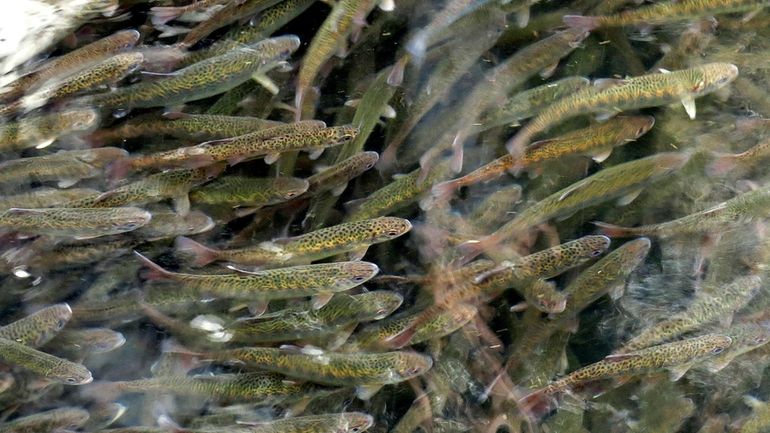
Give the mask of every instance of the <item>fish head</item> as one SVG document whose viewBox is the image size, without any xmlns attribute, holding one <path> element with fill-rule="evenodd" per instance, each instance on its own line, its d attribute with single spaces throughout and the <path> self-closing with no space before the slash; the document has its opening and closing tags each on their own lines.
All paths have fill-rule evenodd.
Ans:
<svg viewBox="0 0 770 433">
<path fill-rule="evenodd" d="M 122 333 L 105 328 L 92 329 L 88 338 L 89 340 L 88 345 L 94 353 L 105 353 L 121 347 L 127 341 Z"/>
<path fill-rule="evenodd" d="M 350 125 L 344 125 L 342 126 L 330 128 L 334 135 L 333 140 L 335 144 L 343 144 L 351 141 L 356 138 L 360 131 L 357 127 Z"/>
<path fill-rule="evenodd" d="M 423 374 L 431 368 L 433 364 L 433 359 L 429 356 L 415 352 L 405 352 L 397 352 L 398 359 L 395 371 L 398 380 L 403 381 Z"/>
<path fill-rule="evenodd" d="M 379 153 L 371 151 L 367 151 L 360 154 L 360 160 L 362 169 L 365 171 L 369 170 L 375 166 L 379 159 Z"/>
<path fill-rule="evenodd" d="M 653 127 L 655 123 L 655 119 L 653 116 L 645 115 L 641 115 L 639 116 L 627 116 L 622 119 L 626 122 L 626 126 L 631 132 L 631 136 L 635 139 L 637 139 L 645 134 Z"/>
<path fill-rule="evenodd" d="M 48 309 L 50 313 L 50 318 L 54 324 L 54 328 L 57 332 L 62 330 L 70 320 L 72 316 L 72 310 L 70 306 L 66 303 L 60 303 L 62 304 L 57 304 L 50 307 Z"/>
<path fill-rule="evenodd" d="M 131 29 L 119 31 L 114 34 L 116 45 L 119 50 L 125 50 L 134 47 L 140 38 L 140 33 L 136 30 Z"/>
<path fill-rule="evenodd" d="M 542 281 L 542 289 L 538 290 L 534 300 L 534 307 L 540 311 L 546 313 L 560 313 L 564 311 L 566 307 L 567 297 L 564 293 L 556 291 L 554 283 Z"/>
<path fill-rule="evenodd" d="M 694 96 L 704 95 L 720 89 L 734 80 L 738 77 L 739 73 L 737 66 L 729 63 L 710 63 L 693 69 L 698 72 L 692 75 L 693 79 L 692 87 L 690 91 Z"/>
<path fill-rule="evenodd" d="M 66 412 L 61 414 L 60 425 L 61 425 L 67 428 L 72 428 L 76 429 L 82 426 L 89 420 L 90 416 L 89 412 L 83 409 L 77 408 L 71 408 L 67 409 L 61 409 Z"/>
<path fill-rule="evenodd" d="M 347 290 L 343 288 L 351 288 L 364 283 L 375 276 L 380 271 L 377 265 L 373 263 L 360 261 L 353 261 L 341 263 L 341 277 L 337 283 L 338 289 Z"/>
<path fill-rule="evenodd" d="M 406 219 L 394 217 L 382 217 L 377 219 L 373 229 L 372 236 L 373 239 L 381 239 L 385 240 L 394 239 L 410 231 L 413 225 Z"/>
<path fill-rule="evenodd" d="M 341 414 L 341 421 L 337 430 L 337 433 L 359 433 L 367 430 L 374 424 L 374 420 L 372 416 L 364 413 L 356 412 L 347 413 Z"/>
<path fill-rule="evenodd" d="M 55 376 L 59 379 L 61 383 L 68 385 L 84 385 L 92 382 L 93 378 L 92 374 L 85 366 L 67 361 L 61 364 L 58 372 L 54 372 Z"/>
<path fill-rule="evenodd" d="M 109 220 L 114 229 L 123 232 L 135 230 L 149 223 L 152 216 L 150 212 L 139 208 L 126 207 L 117 209 L 116 216 Z"/>
<path fill-rule="evenodd" d="M 375 291 L 364 294 L 365 300 L 361 308 L 367 312 L 374 314 L 373 319 L 376 320 L 380 320 L 388 316 L 401 306 L 403 302 L 403 296 L 395 292 L 387 291 Z"/>
<path fill-rule="evenodd" d="M 594 258 L 599 256 L 606 252 L 610 245 L 611 241 L 609 237 L 602 235 L 590 235 L 582 238 L 580 243 L 581 249 L 581 254 L 588 258 Z"/>
<path fill-rule="evenodd" d="M 98 114 L 95 109 L 86 108 L 84 109 L 76 109 L 70 110 L 60 113 L 58 120 L 59 125 L 64 129 L 74 131 L 86 131 L 95 126 L 98 120 Z"/>
<path fill-rule="evenodd" d="M 199 211 L 192 211 L 184 217 L 186 233 L 187 235 L 194 234 L 198 234 L 212 229 L 215 225 L 213 219 L 204 213 Z"/>
<path fill-rule="evenodd" d="M 275 178 L 273 186 L 277 200 L 285 201 L 290 200 L 306 192 L 309 186 L 309 182 L 307 180 L 293 177 L 278 177 L 280 178 Z"/>
<path fill-rule="evenodd" d="M 725 351 L 731 346 L 733 342 L 732 338 L 726 335 L 720 334 L 712 334 L 704 337 L 704 345 L 702 346 L 707 356 L 713 356 L 718 355 Z"/>
</svg>

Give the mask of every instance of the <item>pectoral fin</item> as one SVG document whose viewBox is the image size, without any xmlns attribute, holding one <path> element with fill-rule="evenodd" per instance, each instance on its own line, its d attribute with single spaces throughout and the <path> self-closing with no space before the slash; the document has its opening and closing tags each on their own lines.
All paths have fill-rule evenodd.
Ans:
<svg viewBox="0 0 770 433">
<path fill-rule="evenodd" d="M 359 399 L 364 400 L 369 400 L 373 396 L 381 389 L 382 385 L 376 384 L 371 385 L 360 385 L 356 387 L 356 395 Z"/>
<path fill-rule="evenodd" d="M 694 99 L 692 96 L 684 96 L 681 100 L 682 105 L 684 106 L 685 110 L 690 118 L 691 119 L 696 119 L 696 107 Z"/>
<path fill-rule="evenodd" d="M 679 365 L 670 368 L 670 381 L 677 381 L 686 374 L 688 370 L 693 366 L 690 362 L 686 364 Z"/>
</svg>

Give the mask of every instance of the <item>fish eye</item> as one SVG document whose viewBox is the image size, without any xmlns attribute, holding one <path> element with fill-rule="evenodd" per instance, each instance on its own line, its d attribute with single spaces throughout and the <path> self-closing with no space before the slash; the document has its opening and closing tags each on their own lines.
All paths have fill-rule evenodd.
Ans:
<svg viewBox="0 0 770 433">
<path fill-rule="evenodd" d="M 765 337 L 758 337 L 754 339 L 754 343 L 759 345 L 764 344 L 767 340 L 767 338 Z"/>
<path fill-rule="evenodd" d="M 365 277 L 361 276 L 355 276 L 351 279 L 355 282 L 363 282 L 365 281 Z"/>
<path fill-rule="evenodd" d="M 292 191 L 288 192 L 285 195 L 286 198 L 292 198 L 296 196 L 296 192 Z"/>
<path fill-rule="evenodd" d="M 390 237 L 394 237 L 399 235 L 399 232 L 395 231 L 396 230 L 392 230 L 385 233 Z"/>
<path fill-rule="evenodd" d="M 595 250 L 590 253 L 591 258 L 592 257 L 597 257 L 602 254 L 603 251 L 601 250 Z"/>
<path fill-rule="evenodd" d="M 375 164 L 373 163 L 368 163 L 365 167 L 366 170 L 368 170 L 374 167 Z"/>
<path fill-rule="evenodd" d="M 715 354 L 719 354 L 723 352 L 724 350 L 724 348 L 722 347 L 716 347 L 710 351 L 712 352 L 710 353 Z"/>
<path fill-rule="evenodd" d="M 69 384 L 75 384 L 79 383 L 78 379 L 73 377 L 67 377 L 65 380 L 66 383 Z"/>
<path fill-rule="evenodd" d="M 56 329 L 61 330 L 65 326 L 67 322 L 65 320 L 61 319 L 57 321 L 56 325 Z"/>
</svg>

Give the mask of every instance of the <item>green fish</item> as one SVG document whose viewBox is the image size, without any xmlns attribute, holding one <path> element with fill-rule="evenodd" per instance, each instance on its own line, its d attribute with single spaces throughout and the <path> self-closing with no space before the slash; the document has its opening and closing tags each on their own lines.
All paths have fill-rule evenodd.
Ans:
<svg viewBox="0 0 770 433">
<path fill-rule="evenodd" d="M 535 416 L 543 414 L 544 410 L 543 406 L 549 407 L 553 402 L 547 401 L 586 383 L 602 379 L 626 376 L 633 376 L 666 369 L 671 370 L 671 379 L 675 381 L 682 377 L 694 364 L 704 361 L 711 357 L 718 355 L 730 347 L 732 341 L 729 336 L 718 334 L 707 334 L 698 337 L 677 341 L 623 354 L 610 355 L 599 361 L 574 371 L 542 388 L 529 394 L 518 401 L 519 408 Z"/>
<path fill-rule="evenodd" d="M 374 166 L 378 160 L 379 156 L 376 152 L 367 151 L 356 154 L 351 157 L 322 170 L 307 178 L 309 185 L 307 190 L 304 195 L 308 197 L 318 195 L 327 191 L 331 191 L 332 195 L 336 197 L 342 194 L 347 187 L 349 181 L 359 176 Z"/>
<path fill-rule="evenodd" d="M 356 386 L 358 398 L 366 400 L 376 393 L 383 385 L 399 383 L 421 375 L 432 367 L 432 359 L 428 356 L 414 352 L 402 351 L 375 353 L 330 353 L 314 347 L 294 348 L 243 347 L 236 349 L 222 350 L 215 352 L 198 353 L 197 356 L 214 361 L 243 363 L 248 366 L 281 373 L 299 379 L 326 385 L 341 386 Z"/>
<path fill-rule="evenodd" d="M 176 273 L 165 270 L 136 251 L 137 257 L 151 270 L 145 277 L 151 280 L 162 279 L 175 281 L 186 287 L 199 293 L 222 297 L 246 298 L 254 302 L 310 296 L 314 296 L 314 308 L 319 309 L 329 301 L 334 293 L 346 291 L 367 281 L 376 275 L 380 269 L 374 264 L 366 262 L 342 262 L 290 267 L 253 272 L 240 271 L 234 274 L 223 274 L 205 275 Z"/>
<path fill-rule="evenodd" d="M 224 207 L 235 211 L 236 216 L 244 216 L 252 213 L 263 207 L 288 201 L 303 194 L 308 188 L 309 184 L 308 180 L 290 177 L 254 178 L 239 176 L 224 176 L 195 189 L 190 192 L 190 199 L 194 205 L 202 205 L 221 210 Z"/>
<path fill-rule="evenodd" d="M 757 11 L 770 5 L 769 1 L 747 0 L 681 0 L 675 1 L 661 2 L 605 16 L 590 16 L 564 15 L 564 23 L 571 27 L 589 30 L 606 27 L 618 27 L 625 26 L 659 24 L 710 16 L 720 14 L 749 11 Z"/>
<path fill-rule="evenodd" d="M 291 35 L 263 40 L 253 45 L 236 49 L 221 56 L 211 58 L 171 73 L 169 76 L 155 81 L 147 81 L 120 88 L 112 93 L 82 98 L 81 103 L 91 106 L 120 108 L 120 109 L 174 106 L 220 94 L 246 81 L 261 70 L 280 60 L 284 60 L 299 47 L 300 41 L 296 36 Z"/>
<path fill-rule="evenodd" d="M 151 240 L 156 240 L 181 236 L 188 236 L 202 233 L 213 229 L 215 225 L 214 221 L 207 215 L 199 211 L 192 211 L 183 216 L 175 212 L 168 210 L 151 211 L 152 217 L 149 223 L 130 234 L 138 239 Z"/>
<path fill-rule="evenodd" d="M 732 325 L 723 332 L 732 339 L 733 343 L 726 351 L 706 361 L 705 365 L 708 371 L 712 373 L 718 372 L 731 363 L 735 358 L 760 347 L 770 342 L 770 328 L 767 323 L 757 323 L 747 322 Z"/>
<path fill-rule="evenodd" d="M 657 154 L 604 169 L 543 199 L 519 213 L 495 232 L 479 240 L 469 241 L 459 246 L 466 262 L 485 251 L 490 251 L 514 235 L 524 233 L 532 227 L 554 218 L 566 217 L 578 211 L 599 203 L 621 197 L 619 204 L 626 204 L 638 195 L 644 187 L 657 180 L 671 175 L 682 167 L 689 161 L 691 154 L 670 152 Z"/>
<path fill-rule="evenodd" d="M 173 199 L 176 213 L 184 216 L 189 212 L 190 204 L 188 194 L 191 188 L 214 178 L 224 169 L 224 164 L 216 164 L 211 166 L 194 169 L 183 169 L 171 170 L 151 175 L 143 179 L 91 197 L 68 203 L 67 206 L 75 208 L 102 208 L 132 205 L 142 205 L 156 202 L 166 199 Z"/>
<path fill-rule="evenodd" d="M 190 253 L 195 257 L 193 265 L 202 266 L 217 260 L 249 265 L 261 265 L 276 264 L 285 265 L 305 264 L 339 254 L 350 253 L 350 260 L 360 260 L 371 245 L 395 239 L 410 231 L 411 223 L 405 219 L 393 217 L 381 217 L 372 219 L 339 224 L 294 237 L 274 239 L 270 241 L 260 243 L 256 246 L 230 250 L 217 250 L 206 247 L 186 238 L 178 238 L 176 244 L 177 252 Z"/>
<path fill-rule="evenodd" d="M 78 108 L 45 114 L 35 114 L 26 116 L 19 120 L 0 123 L 0 150 L 7 151 L 14 151 L 33 147 L 37 149 L 45 148 L 61 137 L 88 131 L 97 125 L 98 113 L 93 108 Z"/>
<path fill-rule="evenodd" d="M 691 119 L 695 119 L 696 111 L 694 99 L 722 88 L 738 77 L 738 70 L 736 66 L 728 63 L 710 63 L 692 68 L 670 72 L 656 73 L 624 79 L 604 89 L 593 87 L 581 90 L 557 101 L 542 111 L 520 130 L 505 146 L 514 157 L 521 156 L 533 137 L 570 118 L 590 113 L 599 113 L 603 115 L 612 115 L 624 111 L 670 104 L 674 102 L 681 101 Z"/>
<path fill-rule="evenodd" d="M 374 425 L 374 418 L 370 415 L 359 412 L 344 412 L 338 413 L 315 415 L 310 415 L 276 420 L 265 423 L 257 423 L 252 426 L 248 422 L 243 427 L 243 433 L 270 433 L 274 432 L 291 433 L 322 433 L 326 432 L 347 433 L 360 433 L 365 431 Z"/>
<path fill-rule="evenodd" d="M 336 294 L 329 302 L 320 309 L 314 310 L 308 306 L 295 307 L 255 318 L 239 319 L 223 326 L 200 316 L 193 325 L 211 331 L 210 339 L 243 343 L 256 343 L 314 339 L 322 337 L 330 337 L 335 340 L 341 340 L 337 334 L 342 333 L 347 338 L 346 330 L 350 331 L 360 322 L 380 320 L 388 316 L 402 304 L 404 298 L 397 293 L 386 291 L 374 291 L 355 295 L 350 295 L 343 293 Z"/>
<path fill-rule="evenodd" d="M 468 219 L 474 230 L 479 233 L 485 233 L 498 227 L 506 221 L 510 215 L 515 204 L 521 200 L 522 194 L 522 189 L 520 185 L 514 184 L 508 186 L 502 187 L 492 192 L 481 202 L 477 205 L 469 215 Z"/>
<path fill-rule="evenodd" d="M 0 337 L 0 361 L 22 368 L 52 381 L 68 385 L 82 385 L 90 383 L 93 379 L 91 372 L 82 365 L 37 350 L 15 341 Z"/>
<path fill-rule="evenodd" d="M 125 344 L 126 339 L 122 333 L 106 328 L 84 328 L 80 329 L 67 329 L 58 334 L 47 346 L 72 352 L 83 354 L 87 354 L 106 353 L 121 347 Z"/>
<path fill-rule="evenodd" d="M 145 210 L 134 207 L 109 207 L 96 209 L 80 208 L 33 208 L 29 209 L 13 208 L 0 213 L 0 227 L 17 232 L 56 237 L 79 239 L 87 239 L 132 231 L 147 224 L 151 218 L 151 214 Z"/>
<path fill-rule="evenodd" d="M 64 431 L 61 429 L 77 429 L 85 424 L 89 418 L 89 412 L 83 409 L 75 407 L 64 407 L 60 408 L 41 412 L 26 416 L 17 418 L 11 421 L 0 424 L 0 432 L 5 433 L 32 433 L 45 432 Z"/>
<path fill-rule="evenodd" d="M 0 327 L 0 338 L 8 339 L 24 345 L 36 348 L 44 345 L 59 334 L 72 316 L 72 310 L 66 302 L 41 309 L 23 318 L 16 321 Z"/>
<path fill-rule="evenodd" d="M 739 277 L 715 293 L 698 297 L 683 311 L 646 329 L 623 345 L 617 353 L 624 353 L 633 352 L 677 337 L 689 331 L 696 330 L 700 327 L 714 321 L 730 322 L 734 313 L 749 304 L 752 298 L 760 292 L 761 280 L 758 276 Z"/>
<path fill-rule="evenodd" d="M 743 193 L 731 199 L 701 211 L 670 221 L 658 224 L 646 225 L 635 227 L 623 227 L 601 222 L 595 222 L 602 232 L 611 237 L 622 237 L 642 235 L 648 235 L 662 238 L 722 230 L 726 227 L 749 220 L 766 216 L 768 208 L 770 208 L 770 186 L 765 186 L 758 189 Z"/>
<path fill-rule="evenodd" d="M 12 195 L 5 195 L 0 198 L 0 209 L 21 208 L 36 208 L 55 207 L 63 205 L 69 202 L 98 194 L 97 190 L 86 188 L 71 188 L 63 190 L 47 187 L 40 187 L 24 193 Z"/>
<path fill-rule="evenodd" d="M 57 181 L 60 188 L 66 188 L 73 185 L 82 179 L 92 178 L 102 174 L 106 166 L 116 159 L 129 155 L 125 150 L 113 147 L 100 148 L 84 150 L 62 151 L 48 155 L 10 160 L 0 163 L 0 185 L 21 185 L 34 182 L 40 182 Z"/>
</svg>

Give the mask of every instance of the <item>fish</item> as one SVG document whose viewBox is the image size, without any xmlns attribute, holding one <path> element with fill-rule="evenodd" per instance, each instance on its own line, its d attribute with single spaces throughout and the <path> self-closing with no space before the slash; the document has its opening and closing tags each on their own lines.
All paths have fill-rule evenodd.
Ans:
<svg viewBox="0 0 770 433">
<path fill-rule="evenodd" d="M 89 135 L 86 139 L 93 145 L 99 145 L 144 136 L 155 136 L 161 134 L 179 138 L 197 140 L 213 140 L 237 136 L 282 125 L 285 125 L 281 122 L 246 116 L 230 116 L 169 112 L 162 115 L 138 116 L 111 128 L 98 130 Z"/>
<path fill-rule="evenodd" d="M 0 209 L 21 208 L 34 208 L 57 207 L 69 202 L 98 194 L 98 191 L 90 188 L 71 188 L 62 190 L 48 187 L 40 187 L 21 194 L 7 195 L 0 197 Z"/>
<path fill-rule="evenodd" d="M 151 280 L 163 279 L 175 281 L 188 288 L 206 294 L 223 297 L 245 298 L 255 302 L 259 301 L 264 302 L 276 299 L 286 299 L 307 296 L 315 296 L 313 308 L 318 309 L 327 303 L 334 293 L 346 291 L 364 283 L 376 275 L 380 269 L 374 264 L 366 262 L 341 262 L 289 267 L 253 272 L 240 271 L 234 274 L 207 275 L 176 273 L 165 270 L 136 251 L 136 256 L 151 270 L 145 277 Z"/>
<path fill-rule="evenodd" d="M 677 337 L 689 331 L 695 330 L 711 322 L 718 321 L 725 323 L 730 323 L 735 312 L 748 305 L 751 300 L 760 291 L 761 278 L 755 275 L 745 277 L 739 277 L 713 294 L 703 294 L 695 299 L 685 310 L 647 328 L 624 344 L 616 353 L 624 353 L 633 352 Z"/>
<path fill-rule="evenodd" d="M 0 163 L 0 185 L 21 185 L 33 182 L 43 182 L 56 181 L 58 187 L 65 188 L 73 185 L 83 179 L 92 178 L 104 173 L 106 167 L 116 159 L 127 156 L 128 152 L 122 149 L 114 147 L 99 148 L 83 150 L 61 151 L 49 155 L 9 160 Z"/>
<path fill-rule="evenodd" d="M 103 392 L 111 394 L 160 392 L 183 396 L 200 396 L 212 398 L 221 401 L 270 401 L 277 402 L 291 398 L 298 398 L 307 393 L 312 393 L 317 387 L 311 384 L 291 380 L 281 374 L 273 373 L 256 372 L 252 373 L 181 376 L 158 376 L 153 378 L 111 382 L 94 382 L 91 392 L 97 395 Z"/>
<path fill-rule="evenodd" d="M 96 209 L 80 208 L 33 208 L 29 209 L 13 208 L 0 212 L 0 228 L 21 233 L 75 239 L 86 239 L 133 231 L 149 223 L 151 217 L 150 213 L 142 209 L 134 207 L 109 207 Z"/>
<path fill-rule="evenodd" d="M 124 405 L 117 403 L 98 403 L 89 407 L 89 418 L 82 428 L 85 431 L 96 431 L 104 429 L 111 425 L 125 414 L 128 408 Z"/>
<path fill-rule="evenodd" d="M 133 72 L 137 71 L 144 61 L 143 54 L 134 52 L 115 54 L 107 59 L 65 77 L 60 77 L 43 83 L 36 90 L 13 103 L 0 108 L 0 115 L 6 115 L 22 111 L 26 113 L 43 106 L 50 105 L 71 96 L 111 84 L 116 83 Z"/>
<path fill-rule="evenodd" d="M 262 69 L 278 61 L 285 59 L 299 47 L 300 42 L 298 37 L 291 35 L 263 40 L 250 46 L 240 48 L 220 56 L 211 58 L 176 71 L 161 79 L 154 81 L 146 81 L 123 87 L 109 93 L 81 98 L 72 103 L 106 108 L 110 107 L 122 109 L 174 106 L 220 94 L 246 81 Z"/>
<path fill-rule="evenodd" d="M 226 207 L 235 211 L 235 216 L 244 216 L 254 212 L 263 207 L 289 201 L 303 194 L 309 188 L 309 182 L 304 179 L 290 177 L 252 178 L 240 176 L 224 176 L 191 191 L 189 196 L 193 204 L 219 208 Z"/>
<path fill-rule="evenodd" d="M 469 214 L 468 219 L 474 230 L 480 233 L 486 232 L 500 226 L 510 215 L 515 204 L 519 202 L 522 196 L 522 189 L 520 185 L 516 184 L 502 187 L 492 192 Z"/>
<path fill-rule="evenodd" d="M 350 222 L 363 220 L 391 214 L 410 205 L 416 201 L 438 181 L 448 176 L 451 171 L 451 160 L 445 159 L 432 167 L 425 177 L 420 169 L 399 176 L 395 176 L 393 181 L 359 201 L 348 204 L 350 212 L 345 216 L 345 221 Z"/>
<path fill-rule="evenodd" d="M 610 355 L 599 361 L 576 370 L 542 388 L 535 391 L 519 399 L 518 404 L 525 412 L 535 416 L 542 415 L 552 403 L 548 401 L 568 391 L 578 388 L 588 382 L 609 378 L 639 375 L 666 369 L 670 370 L 672 380 L 678 380 L 695 364 L 706 360 L 721 353 L 730 347 L 732 340 L 728 336 L 720 334 L 706 334 L 701 336 L 659 345 L 624 354 Z"/>
<path fill-rule="evenodd" d="M 661 24 L 678 21 L 710 16 L 719 14 L 759 10 L 770 5 L 769 1 L 745 0 L 682 0 L 678 1 L 670 1 L 647 5 L 610 15 L 598 16 L 565 15 L 563 19 L 564 23 L 571 27 L 589 30 L 600 28 L 639 25 Z"/>
<path fill-rule="evenodd" d="M 354 30 L 354 26 L 363 21 L 376 4 L 377 0 L 340 0 L 334 7 L 315 34 L 308 47 L 299 70 L 295 94 L 295 120 L 300 121 L 303 98 L 313 85 L 316 77 L 322 67 L 340 47 L 345 45 L 345 41 Z"/>
<path fill-rule="evenodd" d="M 9 339 L 0 337 L 0 361 L 22 368 L 51 381 L 68 385 L 84 385 L 92 382 L 93 377 L 90 371 L 82 365 L 40 351 Z"/>
<path fill-rule="evenodd" d="M 236 362 L 273 372 L 279 372 L 293 378 L 310 381 L 319 384 L 337 386 L 353 386 L 357 388 L 357 396 L 365 401 L 384 385 L 398 383 L 422 375 L 432 367 L 432 360 L 429 356 L 415 352 L 399 351 L 376 353 L 335 353 L 307 347 L 303 349 L 284 346 L 283 348 L 254 347 L 244 347 L 213 352 L 194 353 L 195 355 L 207 360 L 223 362 Z"/>
<path fill-rule="evenodd" d="M 151 211 L 152 216 L 150 222 L 144 226 L 131 233 L 131 235 L 139 239 L 150 240 L 156 240 L 181 236 L 189 236 L 206 232 L 214 228 L 215 224 L 211 217 L 200 211 L 192 211 L 183 216 L 169 210 Z"/>
<path fill-rule="evenodd" d="M 752 409 L 751 415 L 741 421 L 739 427 L 736 431 L 742 433 L 759 433 L 766 430 L 767 426 L 770 426 L 770 404 L 760 400 L 755 397 L 748 395 L 743 395 L 743 402 Z"/>
<path fill-rule="evenodd" d="M 281 264 L 283 266 L 297 264 L 304 264 L 343 253 L 349 253 L 352 260 L 360 260 L 371 245 L 395 239 L 410 231 L 412 226 L 407 219 L 393 217 L 381 217 L 373 219 L 349 222 L 314 231 L 298 236 L 286 238 L 279 238 L 260 243 L 254 247 L 226 250 L 217 250 L 206 247 L 186 238 L 178 238 L 176 242 L 176 253 L 191 253 L 195 258 L 193 262 L 194 266 L 202 266 L 217 260 L 249 265 Z"/>
<path fill-rule="evenodd" d="M 355 295 L 350 295 L 343 293 L 336 294 L 326 305 L 316 310 L 304 305 L 283 310 L 261 317 L 239 319 L 227 324 L 220 325 L 203 316 L 199 316 L 193 325 L 210 331 L 210 340 L 236 342 L 246 344 L 314 339 L 324 337 L 339 340 L 338 334 L 361 322 L 384 319 L 399 307 L 403 301 L 403 297 L 395 292 L 385 291 L 373 291 Z"/>
<path fill-rule="evenodd" d="M 68 75 L 85 67 L 115 54 L 131 49 L 138 42 L 140 35 L 137 30 L 128 29 L 119 31 L 63 55 L 52 58 L 14 81 L 0 88 L 0 102 L 6 102 L 17 99 L 46 81 Z"/>
<path fill-rule="evenodd" d="M 317 195 L 329 191 L 335 196 L 340 196 L 347 186 L 349 181 L 359 176 L 373 167 L 377 163 L 379 156 L 376 152 L 366 151 L 354 155 L 329 167 L 321 170 L 307 178 L 308 184 L 307 191 L 302 195 L 309 197 Z"/>
<path fill-rule="evenodd" d="M 326 127 L 323 121 L 304 121 L 296 123 L 279 125 L 272 127 L 249 131 L 247 124 L 231 129 L 235 132 L 243 132 L 235 137 L 229 135 L 225 138 L 208 141 L 198 145 L 186 147 L 144 155 L 137 155 L 131 158 L 117 161 L 113 173 L 113 177 L 120 177 L 129 171 L 158 167 L 171 167 L 200 168 L 220 160 L 225 160 L 230 153 L 237 150 L 228 145 L 221 149 L 216 146 L 226 143 L 236 143 L 236 147 L 245 143 L 259 143 L 265 141 L 272 143 L 283 140 L 297 140 L 297 137 L 303 136 L 309 139 L 316 133 L 323 135 L 318 131 Z M 332 129 L 325 132 L 333 134 L 336 129 Z M 218 128 L 219 134 L 226 130 Z M 222 120 L 222 116 L 216 116 Z"/>
<path fill-rule="evenodd" d="M 725 228 L 740 223 L 763 217 L 770 205 L 770 186 L 764 186 L 757 189 L 740 194 L 732 199 L 720 203 L 704 210 L 677 219 L 662 223 L 635 227 L 624 227 L 597 221 L 593 223 L 606 235 L 612 237 L 625 237 L 643 235 L 664 238 L 689 234 L 706 233 Z"/>
<path fill-rule="evenodd" d="M 188 5 L 168 7 L 157 6 L 150 8 L 151 21 L 154 26 L 161 26 L 167 22 L 178 18 L 188 13 L 193 12 L 203 11 L 207 9 L 219 10 L 218 6 L 226 2 L 223 0 L 198 0 Z M 243 0 L 237 0 L 236 3 L 239 4 L 243 2 Z"/>
<path fill-rule="evenodd" d="M 689 161 L 691 154 L 684 152 L 670 152 L 657 154 L 604 169 L 561 190 L 554 193 L 522 211 L 495 232 L 479 240 L 468 241 L 458 246 L 463 256 L 463 261 L 467 261 L 497 246 L 503 241 L 536 225 L 553 218 L 566 217 L 582 209 L 613 199 L 621 198 L 620 203 L 627 203 L 637 196 L 645 186 L 673 174 Z"/>
<path fill-rule="evenodd" d="M 80 329 L 66 329 L 54 337 L 47 346 L 58 349 L 83 354 L 95 354 L 106 353 L 117 349 L 125 345 L 126 339 L 122 333 L 106 328 L 82 328 Z"/>
<path fill-rule="evenodd" d="M 228 24 L 238 20 L 255 14 L 261 10 L 272 6 L 279 2 L 277 0 L 237 0 L 232 2 L 228 2 L 224 7 L 218 10 L 209 18 L 191 30 L 179 44 L 181 47 L 189 47 L 205 37 L 215 30 Z M 170 15 L 166 14 L 170 9 L 161 9 L 159 15 L 153 15 L 158 23 Z M 157 8 L 155 11 L 159 12 Z"/>
<path fill-rule="evenodd" d="M 92 108 L 74 108 L 46 114 L 35 114 L 26 116 L 18 120 L 0 123 L 0 150 L 7 151 L 12 151 L 30 148 L 42 149 L 49 146 L 60 138 L 86 132 L 95 127 L 99 118 L 98 113 Z"/>
<path fill-rule="evenodd" d="M 770 149 L 770 140 L 764 140 L 751 148 L 743 152 L 735 154 L 716 154 L 713 162 L 709 164 L 706 170 L 706 174 L 710 176 L 723 176 L 738 167 L 755 164 L 759 159 L 765 157 Z"/>
<path fill-rule="evenodd" d="M 289 134 L 266 139 L 250 134 L 232 138 L 201 143 L 194 148 L 196 153 L 206 154 L 214 161 L 227 161 L 231 166 L 256 157 L 263 157 L 266 164 L 272 164 L 279 158 L 281 153 L 304 150 L 310 152 L 310 159 L 318 159 L 325 148 L 341 145 L 354 139 L 358 133 L 358 129 L 351 125 L 342 125 Z"/>
<path fill-rule="evenodd" d="M 611 83 L 607 88 L 602 89 L 595 86 L 580 90 L 567 97 L 560 99 L 542 111 L 519 130 L 505 146 L 513 157 L 520 157 L 533 137 L 570 118 L 587 113 L 597 113 L 603 116 L 610 116 L 623 111 L 669 104 L 680 100 L 691 120 L 695 118 L 696 112 L 694 99 L 722 88 L 737 78 L 739 69 L 734 65 L 727 63 L 709 63 L 687 69 L 654 73 L 625 79 Z"/>
<path fill-rule="evenodd" d="M 175 211 L 183 217 L 189 213 L 190 206 L 188 193 L 192 187 L 210 180 L 217 176 L 224 168 L 224 164 L 215 164 L 204 168 L 171 170 L 155 174 L 109 191 L 79 200 L 67 203 L 66 206 L 74 208 L 102 208 L 132 205 L 143 205 L 169 199 L 173 199 Z"/>
<path fill-rule="evenodd" d="M 445 200 L 461 187 L 473 185 L 480 182 L 486 182 L 508 173 L 516 174 L 523 169 L 529 169 L 537 173 L 539 164 L 555 160 L 568 155 L 590 155 L 598 162 L 603 162 L 611 153 L 614 147 L 620 146 L 635 140 L 645 134 L 653 127 L 655 120 L 653 116 L 617 116 L 617 117 L 549 139 L 541 140 L 529 145 L 520 158 L 507 154 L 459 178 L 442 183 L 433 187 L 432 192 L 438 199 Z"/>
<path fill-rule="evenodd" d="M 253 425 L 246 423 L 244 433 L 267 433 L 275 431 L 279 431 L 287 433 L 319 433 L 331 431 L 341 433 L 360 433 L 366 431 L 374 425 L 374 418 L 370 415 L 360 412 L 342 412 L 340 413 L 335 413 L 315 415 L 309 415 L 276 420 L 265 423 L 257 423 Z"/>
<path fill-rule="evenodd" d="M 44 345 L 59 334 L 72 316 L 72 310 L 68 304 L 64 303 L 60 303 L 47 307 L 41 309 L 23 318 L 8 324 L 0 326 L 0 338 L 4 338 L 25 345 L 35 348 L 40 347 Z"/>
<path fill-rule="evenodd" d="M 76 429 L 84 425 L 87 421 L 89 417 L 89 412 L 84 409 L 76 407 L 62 407 L 56 409 L 48 410 L 17 418 L 11 421 L 7 421 L 0 424 L 0 430 L 4 433 L 25 433 L 49 431 L 64 431 L 61 429 Z"/>
<path fill-rule="evenodd" d="M 567 77 L 523 91 L 517 92 L 507 99 L 503 105 L 487 109 L 478 119 L 478 125 L 474 125 L 474 133 L 479 133 L 492 128 L 505 125 L 518 125 L 520 121 L 534 116 L 554 101 L 558 100 L 590 85 L 590 80 L 584 77 L 576 76 Z"/>
<path fill-rule="evenodd" d="M 770 328 L 764 323 L 758 323 L 746 322 L 732 325 L 723 332 L 733 340 L 732 344 L 727 350 L 718 355 L 711 358 L 704 363 L 707 370 L 711 373 L 717 373 L 723 369 L 732 362 L 735 358 L 765 345 L 770 341 Z"/>
</svg>

